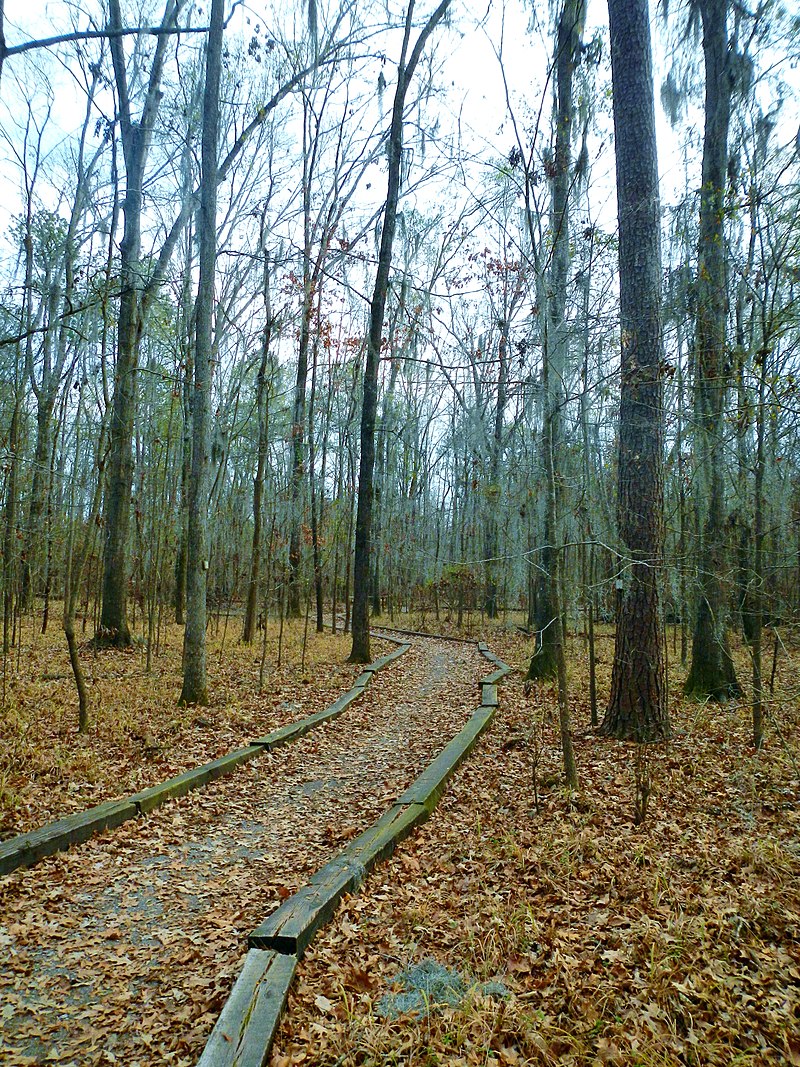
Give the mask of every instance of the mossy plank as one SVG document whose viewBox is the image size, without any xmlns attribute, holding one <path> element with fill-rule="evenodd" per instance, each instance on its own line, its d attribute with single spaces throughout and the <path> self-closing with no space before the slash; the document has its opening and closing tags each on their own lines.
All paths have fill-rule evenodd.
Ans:
<svg viewBox="0 0 800 1067">
<path fill-rule="evenodd" d="M 467 724 L 399 798 L 397 804 L 415 804 L 424 805 L 429 811 L 433 809 L 443 793 L 449 779 L 491 722 L 494 714 L 494 707 L 487 706 L 476 710 Z"/>
<path fill-rule="evenodd" d="M 277 729 L 262 737 L 252 740 L 251 745 L 260 746 L 268 751 L 280 747 L 305 735 L 318 725 L 328 720 L 338 717 L 348 706 L 362 695 L 364 691 L 363 686 L 342 694 L 332 705 L 312 715 Z"/>
<path fill-rule="evenodd" d="M 389 637 L 387 631 L 408 636 L 453 643 L 467 644 L 474 647 L 475 643 L 474 639 L 458 637 L 450 635 L 426 632 L 395 627 L 383 627 L 381 632 L 372 635 L 378 638 L 388 640 L 398 640 Z"/>
<path fill-rule="evenodd" d="M 359 871 L 366 872 L 376 863 L 392 854 L 398 844 L 408 836 L 414 828 L 426 820 L 430 814 L 429 810 L 417 803 L 396 803 L 365 831 L 349 843 L 342 856 L 347 858 Z"/>
<path fill-rule="evenodd" d="M 379 658 L 364 668 L 364 672 L 376 672 L 392 663 L 407 651 L 410 645 L 406 644 L 399 648 Z"/>
<path fill-rule="evenodd" d="M 116 827 L 137 815 L 137 807 L 130 799 L 107 802 L 82 812 L 74 814 L 3 842 L 0 846 L 0 874 L 6 874 L 18 868 L 30 866 L 47 856 L 84 841 L 97 832 Z"/>
<path fill-rule="evenodd" d="M 304 735 L 311 728 L 306 726 L 305 719 L 276 729 L 260 738 L 251 740 L 251 744 L 262 748 L 268 751 L 282 746 Z"/>
<path fill-rule="evenodd" d="M 242 763 L 254 758 L 263 752 L 263 746 L 250 745 L 227 754 L 211 762 L 183 773 L 157 785 L 141 791 L 129 798 L 142 814 L 146 814 L 167 801 L 182 796 L 195 789 L 205 785 L 226 774 L 231 772 Z"/>
<path fill-rule="evenodd" d="M 221 1012 L 198 1063 L 198 1067 L 265 1067 L 298 962 L 295 956 L 252 948 L 246 955 L 243 967 L 231 993 Z"/>
<path fill-rule="evenodd" d="M 355 680 L 353 687 L 354 689 L 361 688 L 362 690 L 372 681 L 373 670 L 371 666 L 367 666 L 363 670 L 362 674 Z"/>
<path fill-rule="evenodd" d="M 384 660 L 391 662 L 399 658 L 407 652 L 412 646 L 408 643 L 402 643 L 400 646 L 390 653 L 383 657 Z"/>
<path fill-rule="evenodd" d="M 356 866 L 339 856 L 319 870 L 304 887 L 287 900 L 249 935 L 248 941 L 251 948 L 269 949 L 301 957 L 319 927 L 330 918 L 342 896 L 351 891 L 360 883 L 361 873 Z"/>
<path fill-rule="evenodd" d="M 497 689 L 497 685 L 492 683 L 481 683 L 481 703 L 483 707 L 497 707 L 499 703 Z"/>
<path fill-rule="evenodd" d="M 399 646 L 404 645 L 411 646 L 402 638 L 394 637 L 384 631 L 379 632 L 371 631 L 371 636 L 376 638 Z"/>
<path fill-rule="evenodd" d="M 325 710 L 331 718 L 341 713 L 363 694 L 363 690 L 355 690 L 351 689 L 337 698 L 338 699 Z"/>
<path fill-rule="evenodd" d="M 507 675 L 511 672 L 511 667 L 503 666 L 480 680 L 480 685 L 493 684 L 497 684 Z"/>
<path fill-rule="evenodd" d="M 319 927 L 331 917 L 343 895 L 356 890 L 367 872 L 375 863 L 391 854 L 395 848 L 416 826 L 429 817 L 429 812 L 422 804 L 396 805 L 389 809 L 371 826 L 354 840 L 335 858 L 314 874 L 306 885 L 286 901 L 249 935 L 250 947 L 302 955 Z"/>
</svg>

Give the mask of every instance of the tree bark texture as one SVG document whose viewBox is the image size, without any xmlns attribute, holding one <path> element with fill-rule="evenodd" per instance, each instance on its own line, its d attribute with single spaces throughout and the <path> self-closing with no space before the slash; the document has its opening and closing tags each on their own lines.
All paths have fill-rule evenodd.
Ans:
<svg viewBox="0 0 800 1067">
<path fill-rule="evenodd" d="M 489 480 L 492 497 L 487 513 L 484 535 L 484 578 L 485 582 L 484 603 L 486 614 L 489 619 L 496 619 L 499 613 L 498 584 L 499 526 L 501 468 L 503 453 L 504 423 L 508 396 L 509 322 L 506 317 L 501 323 L 498 341 L 498 383 L 494 422 L 490 446 Z"/>
<path fill-rule="evenodd" d="M 250 571 L 243 632 L 243 643 L 250 644 L 254 639 L 256 630 L 260 576 L 263 511 L 262 499 L 269 445 L 269 392 L 270 384 L 267 379 L 267 371 L 271 353 L 271 338 L 273 326 L 270 288 L 269 263 L 265 252 L 263 291 L 266 321 L 263 334 L 261 358 L 256 381 L 256 411 L 258 423 L 258 437 L 256 471 L 253 483 L 253 532 Z"/>
<path fill-rule="evenodd" d="M 542 546 L 537 569 L 534 620 L 536 647 L 527 672 L 528 680 L 559 677 L 559 657 L 564 655 L 562 626 L 559 615 L 562 593 L 557 587 L 557 577 L 561 569 L 557 556 L 561 552 L 562 468 L 564 388 L 569 352 L 565 313 L 571 256 L 569 215 L 572 176 L 571 145 L 574 115 L 573 84 L 574 71 L 579 60 L 585 12 L 584 0 L 565 0 L 558 25 L 555 57 L 556 93 L 554 175 L 552 179 L 550 224 L 552 236 L 551 260 L 545 280 L 545 337 L 542 371 L 544 413 L 540 451 L 547 489 L 542 532 Z"/>
<path fill-rule="evenodd" d="M 210 402 L 213 361 L 213 313 L 216 259 L 216 214 L 218 177 L 219 99 L 223 31 L 224 0 L 212 0 L 209 33 L 207 42 L 201 154 L 201 197 L 198 223 L 199 245 L 199 275 L 196 311 L 195 384 L 192 408 L 192 462 L 189 492 L 186 621 L 184 639 L 184 676 L 180 704 L 207 704 L 206 649 L 208 553 L 208 516 L 211 420 Z"/>
<path fill-rule="evenodd" d="M 723 471 L 724 412 L 730 372 L 727 362 L 726 343 L 727 291 L 724 220 L 731 102 L 733 83 L 732 57 L 728 47 L 727 17 L 729 0 L 700 0 L 706 83 L 697 286 L 695 417 L 696 430 L 695 447 L 700 477 L 700 494 L 707 505 L 698 558 L 699 596 L 692 647 L 691 667 L 685 686 L 686 694 L 719 701 L 740 694 L 728 643 L 729 596 L 726 587 L 727 557 Z"/>
<path fill-rule="evenodd" d="M 607 736 L 644 742 L 669 737 L 670 729 L 666 696 L 665 654 L 659 592 L 663 559 L 663 420 L 660 216 L 651 43 L 647 0 L 609 0 L 618 206 L 620 285 L 621 383 L 617 517 L 622 554 L 617 567 L 623 584 L 617 602 L 617 626 L 610 701 L 601 730 Z"/>
<path fill-rule="evenodd" d="M 169 39 L 166 34 L 157 38 L 144 106 L 139 122 L 132 120 L 122 37 L 111 37 L 110 46 L 119 101 L 120 127 L 126 171 L 126 186 L 123 204 L 124 230 L 120 250 L 120 301 L 110 436 L 108 479 L 103 518 L 105 531 L 100 636 L 122 647 L 130 645 L 132 641 L 127 612 L 129 558 L 130 507 L 134 464 L 132 444 L 136 406 L 139 350 L 143 324 L 143 300 L 145 285 L 141 256 L 141 225 L 144 175 L 161 96 L 160 85 Z M 109 25 L 112 30 L 120 30 L 122 23 L 119 0 L 109 0 Z M 167 0 L 162 27 L 174 26 L 180 4 L 177 0 Z"/>
</svg>

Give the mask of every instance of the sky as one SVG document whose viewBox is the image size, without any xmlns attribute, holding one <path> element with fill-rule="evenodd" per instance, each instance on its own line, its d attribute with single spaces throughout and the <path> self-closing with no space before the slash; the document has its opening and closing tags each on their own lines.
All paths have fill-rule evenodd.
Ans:
<svg viewBox="0 0 800 1067">
<path fill-rule="evenodd" d="M 524 119 L 524 107 L 537 106 L 543 71 L 547 69 L 549 42 L 547 32 L 535 27 L 530 5 L 510 1 L 504 6 L 501 0 L 470 1 L 457 7 L 462 34 L 448 33 L 451 54 L 444 60 L 445 108 L 477 156 L 507 155 L 514 142 L 495 50 L 503 29 L 503 60 L 512 89 L 515 112 Z M 702 117 L 699 105 L 689 112 L 689 126 L 677 132 L 671 128 L 660 105 L 656 90 L 662 204 L 674 203 L 681 195 L 688 179 L 691 188 L 699 186 L 698 125 Z M 64 26 L 67 4 L 62 0 L 5 0 L 6 37 L 10 45 L 24 38 L 47 36 Z M 614 227 L 613 144 L 608 113 L 605 117 L 606 130 L 595 139 L 593 169 L 595 216 L 608 230 Z M 70 137 L 84 118 L 80 90 L 64 68 L 51 67 L 56 92 L 51 104 L 50 145 L 56 145 L 60 136 Z M 0 131 L 11 131 L 18 141 L 21 109 L 16 82 L 24 69 L 18 58 L 7 60 L 0 92 Z M 0 158 L 0 220 L 5 222 L 20 202 L 19 171 L 7 140 L 6 149 Z M 657 87 L 668 66 L 663 51 L 664 34 L 660 20 L 654 11 L 652 18 Z M 606 7 L 603 0 L 590 0 L 585 40 L 597 31 L 606 36 Z M 787 140 L 797 128 L 797 100 L 784 117 L 784 136 Z M 249 13 L 254 20 L 264 16 L 265 0 L 251 0 L 241 10 L 243 18 Z M 797 70 L 787 71 L 791 84 L 800 92 Z M 687 160 L 686 139 L 695 146 Z M 133 6 L 123 2 L 123 10 Z"/>
</svg>

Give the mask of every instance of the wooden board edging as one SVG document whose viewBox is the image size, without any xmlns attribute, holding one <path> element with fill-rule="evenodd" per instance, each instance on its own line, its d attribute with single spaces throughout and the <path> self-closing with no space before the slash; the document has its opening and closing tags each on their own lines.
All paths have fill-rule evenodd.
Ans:
<svg viewBox="0 0 800 1067">
<path fill-rule="evenodd" d="M 298 961 L 295 956 L 256 949 L 251 949 L 246 955 L 244 965 L 215 1025 L 199 1061 L 198 1067 L 265 1067 Z"/>
<path fill-rule="evenodd" d="M 262 752 L 262 747 L 252 744 L 223 755 L 215 760 L 183 773 L 132 795 L 129 800 L 135 804 L 140 814 L 147 814 L 167 801 L 178 798 L 193 790 L 208 784 L 220 777 L 231 772 L 242 763 L 259 756 Z"/>
<path fill-rule="evenodd" d="M 394 627 L 378 627 L 374 634 L 378 639 L 383 637 L 383 631 L 390 633 L 395 633 L 434 640 L 446 641 L 471 645 L 475 643 L 472 638 L 465 638 L 448 635 L 405 629 Z M 383 639 L 390 640 L 396 640 L 387 636 Z"/>
<path fill-rule="evenodd" d="M 497 707 L 499 704 L 497 685 L 492 683 L 481 683 L 481 703 L 482 707 Z"/>
<path fill-rule="evenodd" d="M 449 779 L 491 723 L 496 711 L 496 705 L 482 705 L 472 713 L 469 721 L 428 766 L 403 795 L 369 827 L 312 876 L 307 884 L 285 901 L 248 936 L 248 962 L 255 953 L 263 953 L 259 960 L 281 955 L 291 961 L 290 983 L 298 962 L 320 927 L 332 917 L 342 897 L 358 890 L 372 867 L 393 853 L 398 844 L 431 815 L 443 793 Z M 251 1060 L 214 1059 L 211 1044 L 220 1040 L 219 1032 L 230 1035 L 231 1023 L 222 1028 L 222 1019 L 247 1019 L 256 1014 L 260 981 L 269 986 L 272 979 L 260 962 L 250 966 L 259 976 L 256 982 L 243 971 L 212 1033 L 197 1067 L 256 1067 L 262 1067 L 266 1064 L 287 996 L 288 986 L 278 985 L 269 1003 L 281 1005 L 271 1019 L 271 1028 L 268 1033 L 256 1028 L 248 1035 Z"/>
<path fill-rule="evenodd" d="M 105 802 L 92 808 L 54 821 L 0 843 L 0 877 L 22 867 L 30 867 L 47 856 L 85 841 L 96 832 L 117 827 L 132 818 L 149 813 L 167 801 L 178 798 L 235 770 L 240 764 L 299 738 L 321 723 L 337 717 L 356 699 L 362 695 L 375 672 L 392 662 L 411 647 L 405 641 L 396 650 L 366 667 L 351 689 L 343 694 L 326 709 L 277 730 L 219 758 L 140 791 L 126 798 Z"/>
<path fill-rule="evenodd" d="M 309 882 L 280 905 L 269 917 L 249 934 L 248 947 L 290 954 L 300 959 L 317 930 L 331 917 L 341 897 L 356 888 L 359 881 L 359 871 L 342 857 L 336 857 L 314 874 Z"/>
<path fill-rule="evenodd" d="M 67 849 L 73 844 L 81 843 L 97 832 L 115 828 L 137 815 L 138 809 L 132 801 L 123 799 L 104 803 L 87 810 L 63 818 L 0 843 L 0 876 L 22 867 L 29 867 L 45 857 Z"/>
<path fill-rule="evenodd" d="M 513 672 L 513 668 L 505 666 L 504 666 L 486 676 L 481 679 L 479 684 L 496 684 L 509 674 Z"/>
<path fill-rule="evenodd" d="M 495 714 L 495 706 L 482 706 L 474 712 L 466 726 L 449 743 L 397 800 L 397 804 L 420 804 L 430 813 L 434 810 L 445 790 L 447 783 L 490 724 Z"/>
</svg>

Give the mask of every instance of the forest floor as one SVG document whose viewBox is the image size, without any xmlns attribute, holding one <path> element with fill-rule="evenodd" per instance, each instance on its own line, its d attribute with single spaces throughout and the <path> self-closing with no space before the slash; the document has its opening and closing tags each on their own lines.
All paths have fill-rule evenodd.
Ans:
<svg viewBox="0 0 800 1067">
<path fill-rule="evenodd" d="M 341 633 L 318 635 L 301 623 L 287 624 L 282 635 L 273 621 L 266 635 L 264 691 L 258 691 L 264 632 L 251 647 L 241 644 L 241 616 L 211 626 L 207 654 L 211 706 L 205 708 L 177 706 L 181 685 L 182 628 L 169 626 L 148 671 L 144 645 L 123 651 L 111 648 L 97 651 L 86 632 L 80 653 L 90 692 L 90 729 L 84 736 L 77 733 L 78 701 L 62 630 L 51 622 L 46 635 L 39 633 L 39 620 L 24 619 L 21 642 L 2 662 L 2 715 L 0 719 L 0 839 L 30 830 L 46 822 L 118 796 L 125 796 L 218 757 L 256 737 L 326 707 L 351 687 L 362 668 L 346 663 L 352 640 Z"/>
<path fill-rule="evenodd" d="M 517 671 L 503 684 L 497 720 L 456 775 L 433 817 L 372 873 L 317 937 L 301 963 L 272 1055 L 272 1065 L 559 1065 L 800 1064 L 800 649 L 783 634 L 764 750 L 752 750 L 747 703 L 716 706 L 685 701 L 679 689 L 686 671 L 672 655 L 670 707 L 675 738 L 645 751 L 652 789 L 646 820 L 634 822 L 636 747 L 598 738 L 590 727 L 585 643 L 577 636 L 570 644 L 570 685 L 581 793 L 570 799 L 561 786 L 553 687 L 541 686 L 526 696 L 521 683 L 530 643 L 512 625 L 472 632 Z M 245 933 L 388 804 L 459 728 L 477 702 L 476 681 L 488 668 L 470 646 L 423 640 L 376 678 L 364 697 L 331 725 L 185 799 L 0 882 L 0 1059 L 5 1064 L 194 1064 L 239 968 Z M 179 711 L 179 646 L 175 635 L 148 675 L 139 653 L 86 653 L 96 699 L 91 733 L 78 739 L 67 660 L 53 637 L 33 639 L 7 671 L 0 772 L 4 836 L 165 778 L 327 704 L 351 683 L 347 638 L 310 635 L 301 670 L 302 632 L 290 630 L 280 671 L 270 631 L 266 692 L 257 694 L 259 650 L 242 648 L 231 629 L 223 656 L 210 652 L 213 707 Z M 440 979 L 431 1004 L 398 997 L 420 963 Z M 604 630 L 597 647 L 599 693 L 608 692 L 614 640 Z M 736 663 L 745 688 L 750 668 L 740 649 Z"/>
</svg>

